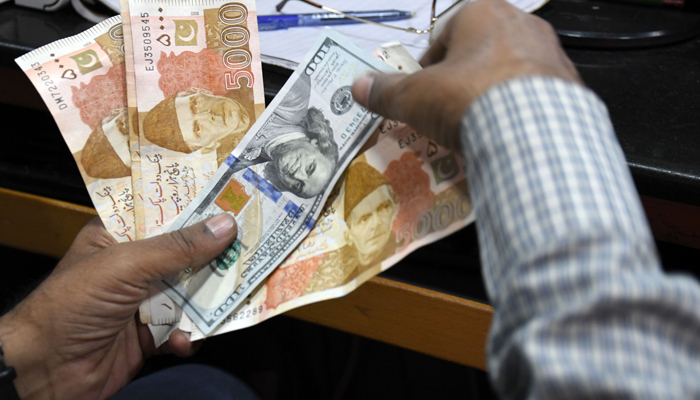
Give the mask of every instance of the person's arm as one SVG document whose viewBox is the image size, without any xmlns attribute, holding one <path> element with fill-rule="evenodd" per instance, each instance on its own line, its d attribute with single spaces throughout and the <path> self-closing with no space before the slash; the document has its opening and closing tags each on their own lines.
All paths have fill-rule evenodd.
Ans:
<svg viewBox="0 0 700 400">
<path fill-rule="evenodd" d="M 688 278 L 665 276 L 659 266 L 651 233 L 604 105 L 589 89 L 557 79 L 534 77 L 511 80 L 487 91 L 470 106 L 462 121 L 461 131 L 471 192 L 475 206 L 484 278 L 495 311 L 488 344 L 488 366 L 498 392 L 505 398 L 697 398 L 700 394 L 700 291 L 696 281 Z"/>
<path fill-rule="evenodd" d="M 392 75 L 362 78 L 352 87 L 356 101 L 387 117 L 407 122 L 420 132 L 444 144 L 463 147 L 476 214 L 484 278 L 495 309 L 487 352 L 489 371 L 497 391 L 504 398 L 560 399 L 565 398 L 699 398 L 700 394 L 700 288 L 692 279 L 667 277 L 661 272 L 649 229 L 604 105 L 593 93 L 582 87 L 577 73 L 562 50 L 551 27 L 539 18 L 522 13 L 502 0 L 481 0 L 463 7 L 421 61 L 425 69 L 410 76 Z"/>
</svg>

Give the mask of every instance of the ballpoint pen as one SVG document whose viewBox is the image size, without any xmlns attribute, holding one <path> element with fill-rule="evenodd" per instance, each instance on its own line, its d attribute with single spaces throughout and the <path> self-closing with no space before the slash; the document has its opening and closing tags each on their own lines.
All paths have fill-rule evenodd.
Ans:
<svg viewBox="0 0 700 400">
<path fill-rule="evenodd" d="M 331 25 L 350 24 L 359 23 L 359 22 L 334 13 L 312 13 L 310 14 L 287 14 L 258 16 L 258 27 L 259 31 L 283 30 L 292 27 L 302 27 Z M 392 21 L 406 19 L 413 17 L 414 13 L 406 11 L 394 10 L 376 10 L 370 11 L 347 12 L 347 14 L 356 17 L 378 22 Z"/>
</svg>

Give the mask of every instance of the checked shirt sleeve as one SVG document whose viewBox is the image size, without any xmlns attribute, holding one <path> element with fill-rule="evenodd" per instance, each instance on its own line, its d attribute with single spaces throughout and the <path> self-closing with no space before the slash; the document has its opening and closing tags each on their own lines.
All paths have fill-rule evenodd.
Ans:
<svg viewBox="0 0 700 400">
<path fill-rule="evenodd" d="M 488 367 L 496 390 L 504 399 L 608 399 L 612 398 L 677 399 L 700 398 L 700 286 L 688 277 L 665 275 L 660 267 L 651 233 L 604 104 L 587 88 L 551 78 L 533 77 L 512 80 L 489 90 L 470 106 L 463 118 L 461 132 L 471 190 L 476 211 L 484 281 L 495 310 L 488 343 Z"/>
</svg>

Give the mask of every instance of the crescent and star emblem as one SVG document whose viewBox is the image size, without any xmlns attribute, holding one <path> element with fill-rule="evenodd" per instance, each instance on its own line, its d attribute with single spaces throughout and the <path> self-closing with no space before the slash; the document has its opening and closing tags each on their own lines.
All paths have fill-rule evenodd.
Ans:
<svg viewBox="0 0 700 400">
<path fill-rule="evenodd" d="M 176 26 L 175 41 L 175 46 L 197 46 L 197 34 L 198 26 L 197 21 L 193 20 L 173 20 Z"/>
<path fill-rule="evenodd" d="M 102 68 L 102 65 L 97 54 L 94 50 L 87 50 L 70 57 L 72 59 L 76 62 L 79 72 L 84 75 L 91 72 L 96 70 Z"/>
</svg>

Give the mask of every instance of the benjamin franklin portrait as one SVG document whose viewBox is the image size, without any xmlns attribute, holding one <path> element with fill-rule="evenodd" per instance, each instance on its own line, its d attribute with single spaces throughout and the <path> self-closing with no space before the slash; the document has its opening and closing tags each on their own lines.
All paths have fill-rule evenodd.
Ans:
<svg viewBox="0 0 700 400">
<path fill-rule="evenodd" d="M 257 164 L 265 164 L 263 175 L 277 190 L 290 192 L 302 198 L 312 198 L 322 193 L 335 173 L 338 157 L 338 147 L 333 137 L 333 131 L 329 122 L 320 109 L 308 106 L 310 95 L 310 83 L 308 77 L 300 77 L 255 136 L 247 145 L 241 156 L 241 161 L 234 167 L 235 171 Z"/>
</svg>

